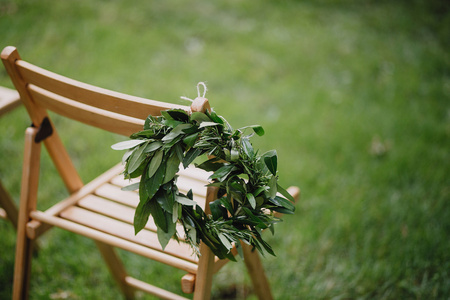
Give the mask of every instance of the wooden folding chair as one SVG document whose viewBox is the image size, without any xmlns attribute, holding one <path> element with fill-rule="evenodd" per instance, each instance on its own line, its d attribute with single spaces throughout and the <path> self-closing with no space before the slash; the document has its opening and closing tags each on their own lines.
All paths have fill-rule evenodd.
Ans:
<svg viewBox="0 0 450 300">
<path fill-rule="evenodd" d="M 14 47 L 6 47 L 0 56 L 32 120 L 33 126 L 26 129 L 23 172 L 20 205 L 13 294 L 13 299 L 27 299 L 31 261 L 30 253 L 33 241 L 53 225 L 93 239 L 98 247 L 112 274 L 127 299 L 133 298 L 135 289 L 141 290 L 165 299 L 186 299 L 178 295 L 131 277 L 126 272 L 114 249 L 118 247 L 188 272 L 181 280 L 183 292 L 194 293 L 193 299 L 209 299 L 211 290 L 212 277 L 226 262 L 215 257 L 207 246 L 202 244 L 200 248 L 201 255 L 198 259 L 184 242 L 171 241 L 163 252 L 158 242 L 154 224 L 150 221 L 146 228 L 135 236 L 132 223 L 135 208 L 139 200 L 137 192 L 121 191 L 121 187 L 128 183 L 123 180 L 121 173 L 123 166 L 117 165 L 88 184 L 83 184 L 70 159 L 47 112 L 49 110 L 66 117 L 112 132 L 127 136 L 142 129 L 144 121 L 149 114 L 160 115 L 160 111 L 176 107 L 189 111 L 203 111 L 209 107 L 208 101 L 204 98 L 196 100 L 191 107 L 171 104 L 130 96 L 82 83 L 47 71 L 22 60 Z M 44 143 L 59 173 L 69 192 L 70 196 L 45 211 L 36 210 L 41 142 Z M 214 188 L 205 188 L 208 174 L 197 169 L 189 168 L 180 172 L 178 183 L 181 192 L 186 192 L 188 188 L 193 188 L 194 198 L 198 203 L 202 203 L 208 212 L 208 203 L 216 198 Z M 243 245 L 244 259 L 254 285 L 255 291 L 260 299 L 272 299 L 270 287 L 264 274 L 259 257 L 249 246 Z"/>
<path fill-rule="evenodd" d="M 0 217 L 5 219 L 9 219 L 15 228 L 17 228 L 17 224 L 18 212 L 17 208 L 12 198 L 3 185 L 0 180 Z M 17 107 L 21 104 L 19 95 L 17 91 L 6 88 L 0 86 L 0 116 L 12 110 Z"/>
</svg>

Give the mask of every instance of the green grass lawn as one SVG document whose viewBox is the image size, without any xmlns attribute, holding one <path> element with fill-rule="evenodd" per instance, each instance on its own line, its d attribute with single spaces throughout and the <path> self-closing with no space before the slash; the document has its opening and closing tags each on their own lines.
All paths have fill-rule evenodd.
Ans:
<svg viewBox="0 0 450 300">
<path fill-rule="evenodd" d="M 275 236 L 267 236 L 278 256 L 263 259 L 275 299 L 450 299 L 450 65 L 449 50 L 450 22 L 448 5 L 440 1 L 198 1 L 191 2 L 173 1 L 23 1 L 1 0 L 0 5 L 0 47 L 15 45 L 24 59 L 63 75 L 111 89 L 144 97 L 186 104 L 179 96 L 195 97 L 197 81 L 206 81 L 209 89 L 207 95 L 213 107 L 235 127 L 256 124 L 264 126 L 267 135 L 253 138 L 254 146 L 262 150 L 278 149 L 280 180 L 283 186 L 298 185 L 303 191 L 295 213 L 277 227 Z M 33 262 L 30 299 L 120 299 L 121 295 L 91 241 L 56 229 L 43 236 L 39 243 L 40 249 Z M 110 145 L 124 138 L 57 119 L 57 124 L 83 179 L 87 181 L 119 160 L 122 154 L 110 149 Z M 23 107 L 0 119 L 0 179 L 17 202 L 19 198 L 23 132 L 30 122 Z M 135 256 L 121 252 L 132 274 L 179 292 L 179 278 L 184 274 Z M 10 299 L 14 264 L 15 232 L 8 222 L 0 220 L 0 299 Z M 238 295 L 231 299 L 244 299 L 250 284 L 242 261 L 229 264 L 215 279 L 213 290 L 216 299 L 223 299 L 226 291 L 235 288 Z M 45 208 L 53 203 L 51 199 L 64 197 L 66 193 L 44 150 L 39 201 L 39 208 Z M 13 87 L 3 68 L 0 72 L 0 85 Z"/>
</svg>

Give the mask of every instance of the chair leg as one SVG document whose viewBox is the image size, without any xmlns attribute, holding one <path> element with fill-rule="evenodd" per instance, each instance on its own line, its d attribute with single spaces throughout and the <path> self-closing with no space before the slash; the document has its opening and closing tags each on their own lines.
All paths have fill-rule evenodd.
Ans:
<svg viewBox="0 0 450 300">
<path fill-rule="evenodd" d="M 22 181 L 17 231 L 16 244 L 16 251 L 14 272 L 13 293 L 13 300 L 27 299 L 28 295 L 31 267 L 33 240 L 29 239 L 26 232 L 26 227 L 29 220 L 29 212 L 36 209 L 37 194 L 40 163 L 40 153 L 41 149 L 40 144 L 34 142 L 34 138 L 37 132 L 37 128 L 30 128 L 26 129 Z"/>
<path fill-rule="evenodd" d="M 134 293 L 134 289 L 126 283 L 127 274 L 122 262 L 115 251 L 113 247 L 102 242 L 96 241 L 96 244 L 112 275 L 118 284 L 126 299 L 135 299 Z"/>
<path fill-rule="evenodd" d="M 3 186 L 1 182 L 0 183 L 0 207 L 4 208 L 5 211 L 8 218 L 12 223 L 15 229 L 17 229 L 18 210 L 16 206 L 15 205 L 13 200 L 9 194 Z"/>
<path fill-rule="evenodd" d="M 241 244 L 242 246 L 244 257 L 244 261 L 248 271 L 250 277 L 252 281 L 255 292 L 260 300 L 272 300 L 273 298 L 270 287 L 269 283 L 266 276 L 259 256 L 256 251 L 252 251 L 252 247 L 242 242 Z"/>
<path fill-rule="evenodd" d="M 214 260 L 215 256 L 206 244 L 202 243 L 200 245 L 200 251 L 201 255 L 199 259 L 198 269 L 196 277 L 195 284 L 193 300 L 209 300 L 210 298 L 212 283 L 212 279 L 214 271 Z"/>
<path fill-rule="evenodd" d="M 19 223 L 19 229 L 17 233 L 16 251 L 15 262 L 14 276 L 13 291 L 13 295 L 12 299 L 17 300 L 28 299 L 29 287 L 31 268 L 32 251 L 33 245 L 33 240 L 28 239 L 26 235 L 25 230 L 21 230 L 23 226 Z"/>
</svg>

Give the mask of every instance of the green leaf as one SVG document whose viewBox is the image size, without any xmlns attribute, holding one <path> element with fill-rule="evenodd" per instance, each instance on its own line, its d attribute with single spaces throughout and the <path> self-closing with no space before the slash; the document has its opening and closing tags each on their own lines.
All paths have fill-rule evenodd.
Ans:
<svg viewBox="0 0 450 300">
<path fill-rule="evenodd" d="M 165 215 L 167 226 L 167 232 L 165 232 L 161 229 L 159 228 L 157 229 L 157 233 L 158 239 L 163 250 L 164 250 L 167 245 L 174 236 L 175 236 L 176 232 L 176 220 L 172 222 L 172 214 L 167 212 L 163 215 Z"/>
<path fill-rule="evenodd" d="M 271 150 L 273 151 L 269 151 L 264 157 L 264 161 L 266 165 L 270 172 L 274 175 L 276 175 L 277 169 L 277 154 L 275 150 Z"/>
<path fill-rule="evenodd" d="M 126 151 L 122 157 L 122 164 L 125 164 L 126 162 L 133 152 L 134 151 L 130 149 Z"/>
<path fill-rule="evenodd" d="M 169 127 L 174 128 L 181 124 L 183 124 L 183 122 L 178 121 L 171 119 L 170 120 L 166 120 L 164 123 L 165 125 Z"/>
<path fill-rule="evenodd" d="M 163 158 L 163 154 L 164 154 L 162 150 L 157 150 L 159 151 L 156 151 L 152 158 L 148 167 L 148 177 L 151 178 L 156 172 L 161 164 Z"/>
<path fill-rule="evenodd" d="M 223 213 L 224 210 L 225 212 L 225 208 L 223 208 L 220 200 L 218 199 L 215 200 L 209 203 L 209 205 L 213 219 L 216 220 L 224 216 Z"/>
<path fill-rule="evenodd" d="M 249 128 L 253 129 L 254 132 L 259 136 L 263 136 L 265 133 L 263 127 L 259 125 L 249 125 L 251 126 L 246 126 L 239 129 L 239 130 L 243 131 L 244 129 Z"/>
<path fill-rule="evenodd" d="M 277 180 L 276 176 L 272 176 L 269 180 L 268 184 L 269 186 L 269 198 L 274 198 L 276 195 L 278 191 L 277 190 Z"/>
<path fill-rule="evenodd" d="M 202 153 L 202 150 L 198 148 L 191 148 L 186 154 L 184 158 L 182 163 L 183 163 L 184 168 L 186 168 Z"/>
<path fill-rule="evenodd" d="M 177 154 L 172 152 L 169 157 L 166 161 L 166 170 L 164 178 L 163 184 L 168 182 L 173 179 L 178 171 L 179 171 L 180 161 L 177 155 Z"/>
<path fill-rule="evenodd" d="M 260 187 L 253 192 L 254 196 L 258 196 L 261 192 L 266 191 L 270 188 L 267 186 L 262 186 Z"/>
<path fill-rule="evenodd" d="M 191 120 L 196 121 L 199 123 L 204 122 L 208 122 L 212 120 L 205 114 L 201 112 L 193 112 L 190 117 Z"/>
<path fill-rule="evenodd" d="M 171 141 L 175 138 L 182 134 L 184 129 L 187 129 L 193 126 L 194 125 L 190 124 L 182 123 L 176 127 L 162 138 L 162 141 L 166 143 L 170 142 Z"/>
<path fill-rule="evenodd" d="M 188 122 L 189 120 L 189 116 L 185 110 L 179 109 L 172 109 L 165 111 L 167 114 L 162 115 L 166 117 L 168 114 L 172 119 L 183 122 Z"/>
<path fill-rule="evenodd" d="M 214 157 L 204 162 L 199 165 L 197 164 L 195 165 L 196 167 L 209 172 L 210 171 L 215 171 L 222 167 L 223 165 L 223 163 L 221 163 L 217 162 L 221 160 L 221 159 L 217 157 Z"/>
<path fill-rule="evenodd" d="M 158 149 L 163 145 L 163 143 L 159 141 L 155 141 L 155 142 L 150 143 L 145 147 L 144 152 L 146 153 L 153 152 Z"/>
<path fill-rule="evenodd" d="M 127 173 L 130 174 L 134 172 L 135 170 L 139 168 L 139 167 L 145 159 L 146 155 L 143 151 L 145 148 L 148 142 L 147 142 L 138 146 L 131 155 L 128 161 L 127 168 Z"/>
<path fill-rule="evenodd" d="M 148 160 L 147 159 L 142 163 L 141 163 L 139 167 L 133 172 L 131 174 L 127 174 L 129 178 L 136 178 L 142 175 L 148 164 L 147 165 Z"/>
<path fill-rule="evenodd" d="M 280 194 L 281 192 L 281 194 L 292 202 L 293 202 L 294 204 L 295 200 L 292 196 L 288 191 L 278 184 L 277 185 L 277 189 Z"/>
<path fill-rule="evenodd" d="M 157 231 L 157 237 L 160 244 L 162 248 L 163 251 L 173 236 L 172 232 L 168 230 L 168 232 L 165 232 L 160 228 L 158 226 Z"/>
<path fill-rule="evenodd" d="M 224 124 L 224 120 L 213 111 L 212 111 L 208 113 L 210 118 L 211 118 L 212 121 L 217 123 Z"/>
<path fill-rule="evenodd" d="M 190 147 L 194 146 L 195 143 L 199 135 L 198 131 L 197 133 L 194 133 L 184 138 L 183 141 L 186 145 Z"/>
<path fill-rule="evenodd" d="M 122 150 L 129 149 L 146 142 L 146 140 L 140 140 L 132 139 L 134 140 L 129 140 L 120 142 L 112 145 L 111 148 L 114 150 Z"/>
<path fill-rule="evenodd" d="M 188 199 L 194 200 L 193 199 L 193 192 L 191 188 L 187 193 L 186 195 Z"/>
<path fill-rule="evenodd" d="M 263 240 L 260 234 L 255 234 L 255 237 L 268 253 L 274 256 L 276 256 L 271 247 L 267 242 Z M 264 253 L 260 251 L 262 254 Z"/>
<path fill-rule="evenodd" d="M 231 215 L 234 215 L 234 211 L 233 207 L 231 203 L 227 197 L 223 197 L 219 199 L 221 204 L 226 208 Z"/>
<path fill-rule="evenodd" d="M 244 255 L 242 247 L 240 243 L 236 243 L 235 245 L 239 256 L 240 258 L 244 259 Z"/>
<path fill-rule="evenodd" d="M 140 183 L 141 182 L 137 182 L 121 188 L 122 191 L 133 191 L 139 189 Z"/>
<path fill-rule="evenodd" d="M 149 130 L 145 130 L 134 133 L 130 135 L 130 138 L 135 139 L 141 138 L 145 138 L 147 139 L 154 136 L 155 134 L 154 130 L 152 129 L 147 129 Z"/>
<path fill-rule="evenodd" d="M 222 182 L 223 181 L 227 178 L 229 174 L 230 174 L 238 168 L 231 164 L 229 165 L 225 165 L 220 168 L 213 173 L 210 177 L 210 179 L 216 179 Z"/>
<path fill-rule="evenodd" d="M 250 220 L 256 223 L 259 228 L 265 229 L 268 227 L 259 217 L 254 215 L 252 211 L 246 207 L 242 207 L 242 209 Z"/>
<path fill-rule="evenodd" d="M 222 124 L 214 122 L 204 122 L 200 123 L 200 124 L 199 128 L 205 128 L 203 127 L 213 126 L 222 125 Z"/>
<path fill-rule="evenodd" d="M 277 196 L 273 198 L 268 199 L 270 200 L 269 201 L 278 206 L 283 207 L 293 212 L 295 211 L 295 207 L 293 203 L 286 199 L 282 197 Z"/>
<path fill-rule="evenodd" d="M 157 201 L 153 200 L 148 201 L 149 210 L 157 227 L 161 228 L 164 232 L 168 233 L 168 226 L 165 214 L 162 208 Z"/>
<path fill-rule="evenodd" d="M 167 191 L 161 187 L 155 195 L 154 198 L 163 209 L 164 211 L 169 212 L 171 213 L 173 209 L 173 205 L 175 202 L 175 196 L 173 192 L 171 190 Z"/>
<path fill-rule="evenodd" d="M 224 246 L 227 248 L 228 252 L 233 248 L 232 244 L 229 241 L 224 234 L 220 233 L 218 233 L 218 237 L 223 245 Z"/>
<path fill-rule="evenodd" d="M 234 161 L 233 162 L 238 160 L 239 158 L 239 151 L 238 151 L 235 149 L 231 149 L 230 156 L 230 161 Z"/>
<path fill-rule="evenodd" d="M 179 210 L 181 210 L 180 205 L 179 203 L 175 202 L 174 203 L 172 209 L 172 222 L 175 223 L 177 222 L 179 215 Z"/>
<path fill-rule="evenodd" d="M 269 208 L 272 209 L 270 210 L 281 213 L 282 214 L 294 214 L 294 211 L 286 209 L 286 208 L 278 206 L 274 206 Z"/>
<path fill-rule="evenodd" d="M 245 187 L 245 182 L 242 180 L 237 180 L 236 177 L 233 177 L 231 181 L 230 179 L 227 184 L 228 184 L 228 186 L 232 188 L 232 189 L 241 193 L 244 195 L 247 193 L 246 186 Z"/>
<path fill-rule="evenodd" d="M 170 120 L 174 120 L 170 115 L 167 110 L 165 111 L 161 111 L 161 116 L 165 118 L 163 119 Z"/>
<path fill-rule="evenodd" d="M 150 129 L 152 125 L 152 124 L 157 123 L 158 123 L 158 118 L 153 116 L 149 115 L 146 119 L 144 123 L 144 131 L 146 130 L 150 130 Z"/>
<path fill-rule="evenodd" d="M 183 148 L 180 143 L 178 143 L 174 145 L 174 148 L 177 156 L 180 162 L 183 161 L 184 157 Z"/>
<path fill-rule="evenodd" d="M 164 178 L 165 170 L 165 165 L 161 164 L 159 168 L 157 170 L 153 177 L 147 179 L 145 183 L 145 188 L 149 198 L 151 199 L 156 193 L 159 189 L 162 184 Z"/>
<path fill-rule="evenodd" d="M 197 204 L 196 202 L 186 197 L 180 195 L 176 195 L 175 197 L 175 201 L 183 205 L 193 206 Z"/>
<path fill-rule="evenodd" d="M 141 180 L 139 183 L 139 197 L 140 201 L 145 201 L 148 197 L 148 196 L 145 185 L 148 178 L 146 174 L 146 172 L 145 171 L 142 175 Z"/>
<path fill-rule="evenodd" d="M 254 150 L 248 138 L 244 137 L 241 140 L 241 145 L 245 154 L 250 158 L 253 158 L 254 156 Z"/>
<path fill-rule="evenodd" d="M 256 200 L 253 194 L 251 193 L 247 193 L 246 196 L 252 208 L 255 209 L 256 207 Z"/>
<path fill-rule="evenodd" d="M 144 202 L 141 198 L 141 200 L 136 208 L 134 218 L 134 224 L 135 234 L 136 234 L 142 230 L 145 226 L 147 224 L 150 213 L 151 213 L 149 201 L 144 200 Z"/>
</svg>

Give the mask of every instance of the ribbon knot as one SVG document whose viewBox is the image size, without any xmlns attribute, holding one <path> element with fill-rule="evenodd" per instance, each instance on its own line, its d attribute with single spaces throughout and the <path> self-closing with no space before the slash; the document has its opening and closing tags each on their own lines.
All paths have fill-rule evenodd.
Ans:
<svg viewBox="0 0 450 300">
<path fill-rule="evenodd" d="M 203 82 L 199 82 L 197 85 L 197 94 L 198 92 L 197 98 L 200 97 L 204 98 L 206 94 L 207 90 L 207 87 L 205 83 Z M 195 102 L 192 99 L 184 96 L 179 97 L 184 100 L 189 100 L 187 101 Z M 200 90 L 202 86 L 203 88 L 203 93 L 201 96 L 201 92 Z"/>
</svg>

